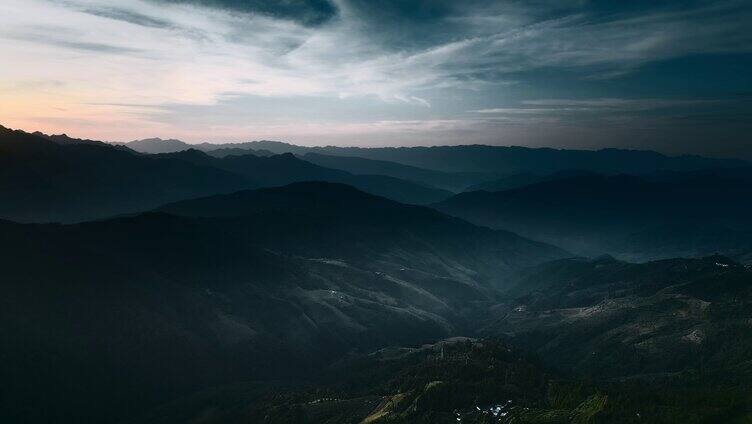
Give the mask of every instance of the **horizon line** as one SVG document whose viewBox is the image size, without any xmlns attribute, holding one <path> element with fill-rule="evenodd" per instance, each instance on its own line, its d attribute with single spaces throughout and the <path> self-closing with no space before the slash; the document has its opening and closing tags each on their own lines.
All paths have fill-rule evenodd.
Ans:
<svg viewBox="0 0 752 424">
<path fill-rule="evenodd" d="M 57 134 L 48 134 L 38 130 L 33 131 L 17 128 L 11 128 L 0 124 L 0 128 L 4 128 L 13 131 L 19 131 L 33 135 L 40 134 L 46 137 L 64 137 L 76 140 L 100 142 L 111 145 L 126 145 L 134 142 L 154 140 L 163 142 L 174 141 L 192 146 L 211 145 L 217 146 L 228 145 L 240 145 L 254 143 L 275 143 L 304 148 L 317 149 L 335 148 L 340 149 L 401 149 L 455 147 L 477 147 L 510 148 L 533 150 L 574 151 L 589 152 L 595 152 L 611 150 L 617 151 L 654 153 L 669 157 L 694 157 L 727 160 L 737 160 L 752 163 L 752 158 L 724 156 L 693 153 L 669 153 L 654 149 L 647 149 L 623 147 L 604 147 L 594 148 L 578 147 L 526 146 L 514 144 L 495 144 L 471 143 L 419 145 L 373 146 L 339 145 L 331 144 L 307 145 L 286 141 L 263 139 L 259 139 L 244 141 L 203 141 L 197 142 L 187 141 L 175 138 L 148 137 L 126 141 L 115 141 L 74 137 L 65 132 Z"/>
</svg>

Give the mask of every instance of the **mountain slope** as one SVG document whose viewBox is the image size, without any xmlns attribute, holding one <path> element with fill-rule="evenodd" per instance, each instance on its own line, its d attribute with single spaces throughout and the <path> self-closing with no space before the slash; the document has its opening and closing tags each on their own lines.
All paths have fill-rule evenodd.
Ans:
<svg viewBox="0 0 752 424">
<path fill-rule="evenodd" d="M 637 264 L 623 262 L 606 257 L 593 260 L 565 259 L 540 266 L 523 278 L 511 293 L 516 298 L 498 311 L 499 319 L 485 329 L 490 333 L 505 334 L 511 340 L 536 352 L 550 364 L 569 373 L 600 379 L 607 378 L 683 372 L 690 369 L 740 371 L 747 368 L 752 349 L 750 302 L 752 298 L 752 270 L 719 255 L 697 259 L 675 259 Z"/>
<path fill-rule="evenodd" d="M 220 158 L 213 157 L 192 148 L 187 151 L 156 156 L 164 158 L 180 159 L 195 164 L 214 167 L 247 177 L 257 183 L 256 187 L 267 186 L 278 186 L 303 181 L 321 181 L 336 182 L 351 185 L 365 191 L 390 198 L 401 202 L 415 204 L 425 204 L 443 200 L 452 195 L 450 192 L 383 175 L 354 175 L 344 171 L 323 167 L 300 159 L 291 154 L 286 154 L 263 157 L 252 155 L 231 155 Z"/>
<path fill-rule="evenodd" d="M 305 423 L 457 423 L 460 416 L 463 422 L 482 422 L 483 414 L 476 406 L 483 407 L 486 415 L 495 406 L 501 404 L 506 416 L 510 412 L 523 413 L 523 407 L 541 404 L 550 380 L 531 359 L 505 345 L 488 340 L 479 341 L 456 337 L 429 345 L 379 350 L 371 354 L 354 357 L 327 370 L 325 381 L 313 387 L 280 387 L 259 395 L 254 393 L 252 385 L 230 390 L 210 390 L 162 407 L 134 422 L 165 423 L 203 418 L 202 422 L 211 423 L 234 422 Z M 228 405 L 221 409 L 211 408 L 212 403 Z"/>
<path fill-rule="evenodd" d="M 513 231 L 528 237 L 559 245 L 572 251 L 589 255 L 607 252 L 641 260 L 682 255 L 711 254 L 722 249 L 741 250 L 750 245 L 745 236 L 752 227 L 752 187 L 746 180 L 737 178 L 681 178 L 674 181 L 658 181 L 648 178 L 623 175 L 611 176 L 596 175 L 571 178 L 540 183 L 518 189 L 499 192 L 472 192 L 462 193 L 433 206 L 440 210 L 478 224 Z M 661 243 L 651 243 L 650 238 L 639 235 L 660 232 L 669 234 L 668 228 L 682 228 Z M 717 227 L 717 232 L 708 231 Z"/>
<path fill-rule="evenodd" d="M 173 201 L 248 188 L 288 184 L 297 181 L 325 180 L 352 184 L 362 189 L 404 202 L 426 204 L 448 198 L 450 192 L 386 176 L 370 175 L 353 175 L 342 171 L 324 168 L 298 159 L 291 155 L 263 158 L 250 155 L 214 158 L 196 150 L 191 150 L 168 154 L 144 155 L 124 147 L 91 140 L 79 140 L 64 136 L 48 136 L 40 133 L 32 134 L 0 128 L 0 218 L 24 222 L 75 222 L 143 211 Z"/>
<path fill-rule="evenodd" d="M 463 191 L 467 186 L 494 178 L 495 174 L 485 173 L 441 172 L 404 165 L 392 162 L 345 156 L 324 155 L 316 153 L 308 153 L 300 157 L 306 161 L 330 168 L 343 170 L 355 174 L 375 174 L 389 176 L 416 182 L 453 191 Z"/>
<path fill-rule="evenodd" d="M 590 381 L 562 379 L 532 356 L 496 339 L 473 339 L 457 337 L 421 346 L 397 347 L 379 350 L 366 355 L 355 355 L 326 369 L 317 381 L 304 385 L 280 385 L 263 387 L 253 383 L 205 390 L 164 405 L 135 419 L 132 423 L 165 423 L 199 421 L 206 424 L 233 422 L 258 422 L 275 423 L 324 422 L 334 424 L 359 423 L 488 423 L 500 422 L 536 424 L 600 422 L 619 423 L 650 422 L 662 423 L 691 422 L 743 422 L 752 407 L 744 382 L 746 377 L 729 373 L 696 375 L 691 373 L 631 381 Z"/>
<path fill-rule="evenodd" d="M 740 166 L 749 165 L 745 161 L 730 159 L 713 159 L 696 156 L 681 156 L 671 157 L 650 151 L 604 149 L 596 151 L 537 148 L 468 145 L 463 146 L 408 147 L 388 148 L 323 147 L 309 150 L 324 154 L 361 157 L 371 159 L 390 161 L 412 166 L 448 172 L 481 172 L 514 173 L 529 172 L 547 174 L 570 169 L 575 169 L 603 173 L 623 173 L 640 174 L 653 172 L 660 169 L 675 170 L 685 170 Z"/>
<path fill-rule="evenodd" d="M 506 176 L 498 179 L 487 181 L 467 187 L 462 191 L 503 191 L 520 188 L 527 186 L 544 182 L 581 176 L 594 175 L 592 172 L 575 170 L 569 170 L 567 171 L 561 171 L 547 175 L 542 175 L 530 173 L 523 173 Z"/>
<path fill-rule="evenodd" d="M 383 256 L 385 261 L 400 263 L 410 257 L 400 258 L 402 254 L 408 255 L 417 249 L 431 255 L 442 254 L 455 258 L 450 263 L 440 259 L 422 264 L 420 268 L 427 272 L 434 273 L 457 266 L 465 271 L 452 270 L 447 273 L 464 278 L 486 278 L 495 285 L 501 283 L 509 270 L 542 262 L 547 258 L 565 255 L 563 251 L 544 244 L 530 241 L 511 233 L 481 228 L 424 207 L 406 205 L 359 191 L 345 184 L 323 183 L 296 183 L 285 187 L 243 191 L 235 193 L 179 202 L 161 207 L 159 211 L 182 216 L 225 218 L 232 222 L 242 221 L 244 226 L 252 229 L 254 238 L 274 245 L 287 243 L 297 249 L 305 249 L 311 245 L 317 246 L 315 254 L 330 257 L 344 257 L 367 266 Z M 255 222 L 263 222 L 263 226 L 256 226 Z"/>
<path fill-rule="evenodd" d="M 495 298 L 494 287 L 508 284 L 511 271 L 566 255 L 558 249 L 509 234 L 476 227 L 427 208 L 404 205 L 337 184 L 301 183 L 285 187 L 242 192 L 168 205 L 154 213 L 74 225 L 0 223 L 0 232 L 6 248 L 0 256 L 3 277 L 0 281 L 0 377 L 4 383 L 0 407 L 2 422 L 116 422 L 140 411 L 203 388 L 265 379 L 304 379 L 348 352 L 372 350 L 394 344 L 417 344 L 465 332 Z"/>
<path fill-rule="evenodd" d="M 51 136 L 55 140 L 18 131 L 0 128 L 0 217 L 20 221 L 78 221 L 146 210 L 167 202 L 221 192 L 235 191 L 249 186 L 247 178 L 218 169 L 171 159 L 162 159 L 141 155 L 127 149 L 93 141 L 78 141 L 59 136 Z"/>
</svg>

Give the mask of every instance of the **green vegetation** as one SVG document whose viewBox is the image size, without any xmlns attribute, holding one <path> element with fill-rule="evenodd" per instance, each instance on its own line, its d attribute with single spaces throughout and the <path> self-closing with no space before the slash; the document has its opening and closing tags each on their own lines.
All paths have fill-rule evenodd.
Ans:
<svg viewBox="0 0 752 424">
<path fill-rule="evenodd" d="M 305 423 L 363 423 L 386 424 L 425 423 L 516 423 L 521 424 L 568 423 L 646 423 L 680 422 L 685 423 L 748 422 L 752 408 L 748 375 L 734 378 L 719 373 L 701 376 L 694 372 L 661 377 L 652 377 L 620 381 L 589 382 L 559 379 L 554 373 L 545 371 L 537 360 L 497 340 L 449 340 L 396 354 L 389 350 L 350 359 L 328 369 L 318 384 L 280 388 L 255 397 L 234 395 L 229 403 L 226 392 L 216 391 L 173 404 L 138 422 L 168 423 L 178 416 L 203 424 L 230 422 Z M 190 417 L 183 414 L 188 410 L 194 412 Z"/>
</svg>

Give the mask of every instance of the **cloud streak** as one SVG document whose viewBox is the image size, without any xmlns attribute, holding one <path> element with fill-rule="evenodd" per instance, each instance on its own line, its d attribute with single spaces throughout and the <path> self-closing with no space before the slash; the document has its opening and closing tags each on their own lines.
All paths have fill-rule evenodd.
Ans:
<svg viewBox="0 0 752 424">
<path fill-rule="evenodd" d="M 743 19 L 729 20 L 729 14 L 735 12 L 734 1 L 725 6 L 707 6 L 695 10 L 654 13 L 643 16 L 623 16 L 605 22 L 580 13 L 542 20 L 531 11 L 518 7 L 500 7 L 477 16 L 478 7 L 460 11 L 463 15 L 420 24 L 435 27 L 436 33 L 448 21 L 453 22 L 453 41 L 445 42 L 438 36 L 435 44 L 416 49 L 395 49 L 388 45 L 373 46 L 379 34 L 363 33 L 363 21 L 369 18 L 356 15 L 357 9 L 343 0 L 325 10 L 339 11 L 338 18 L 320 27 L 310 28 L 294 20 L 279 19 L 262 13 L 235 14 L 224 8 L 213 9 L 199 6 L 208 2 L 159 2 L 95 0 L 70 0 L 63 3 L 34 0 L 9 0 L 4 7 L 10 26 L 4 32 L 4 39 L 23 40 L 59 48 L 121 54 L 150 53 L 150 58 L 125 64 L 137 68 L 162 67 L 174 72 L 196 67 L 200 72 L 192 72 L 196 85 L 206 86 L 200 102 L 212 103 L 228 92 L 261 95 L 293 96 L 297 95 L 376 96 L 385 101 L 401 101 L 426 106 L 428 102 L 419 93 L 424 90 L 452 87 L 477 88 L 487 84 L 508 82 L 504 74 L 551 66 L 589 68 L 583 72 L 620 74 L 651 60 L 661 60 L 678 55 L 732 51 L 749 51 L 752 47 L 752 35 L 742 29 Z M 149 90 L 167 102 L 178 100 L 170 85 L 159 84 Z M 99 65 L 97 58 L 91 58 L 92 66 L 107 79 L 109 73 L 123 70 Z M 29 35 L 27 27 L 32 25 L 47 33 Z M 68 25 L 69 37 L 60 33 L 59 25 Z M 237 8 L 243 2 L 229 2 L 228 9 Z M 269 2 L 259 2 L 262 9 L 271 7 Z M 506 23 L 506 27 L 489 23 Z"/>
<path fill-rule="evenodd" d="M 118 139 L 150 135 L 133 133 L 133 128 L 168 135 L 177 129 L 168 121 L 185 106 L 214 106 L 220 111 L 235 100 L 287 99 L 291 104 L 303 98 L 354 100 L 378 112 L 369 126 L 359 120 L 318 122 L 323 127 L 383 129 L 385 136 L 394 137 L 394 132 L 385 128 L 405 128 L 384 122 L 427 122 L 422 130 L 434 132 L 435 122 L 455 122 L 451 130 L 499 131 L 500 122 L 522 126 L 522 115 L 538 115 L 538 122 L 528 117 L 529 124 L 560 122 L 553 115 L 592 110 L 632 113 L 702 105 L 691 99 L 591 97 L 584 99 L 515 99 L 488 105 L 489 92 L 504 100 L 505 87 L 527 84 L 531 74 L 543 71 L 574 75 L 575 80 L 613 80 L 633 74 L 649 64 L 692 55 L 752 53 L 752 33 L 744 26 L 752 20 L 752 8 L 740 1 L 696 2 L 689 6 L 599 11 L 580 1 L 385 1 L 377 8 L 361 0 L 238 1 L 225 0 L 4 0 L 0 6 L 0 53 L 16 65 L 0 69 L 1 80 L 25 89 L 21 99 L 18 90 L 0 92 L 0 118 L 16 125 L 44 129 L 44 122 L 87 122 L 87 128 L 108 125 L 119 130 L 108 135 Z M 291 118 L 290 124 L 315 121 L 320 111 L 312 110 Z M 195 137 L 213 137 L 216 133 L 208 129 Z M 247 126 L 237 121 L 238 132 Z"/>
</svg>

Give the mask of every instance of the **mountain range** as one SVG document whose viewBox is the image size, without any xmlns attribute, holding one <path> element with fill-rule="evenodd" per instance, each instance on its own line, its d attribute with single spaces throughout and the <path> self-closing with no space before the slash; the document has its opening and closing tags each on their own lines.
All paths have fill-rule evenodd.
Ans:
<svg viewBox="0 0 752 424">
<path fill-rule="evenodd" d="M 408 203 L 424 204 L 438 201 L 450 196 L 451 192 L 383 175 L 354 175 L 344 171 L 322 167 L 299 159 L 290 154 L 265 157 L 250 155 L 215 158 L 196 150 L 183 151 L 179 153 L 148 155 L 138 153 L 128 148 L 95 141 L 73 139 L 66 136 L 48 136 L 0 128 L 0 218 L 23 222 L 76 222 L 148 210 L 168 202 L 243 189 L 287 184 L 298 181 L 325 181 L 347 183 L 373 193 Z"/>
<path fill-rule="evenodd" d="M 245 188 L 249 183 L 247 178 L 219 169 L 192 164 L 173 159 L 162 160 L 99 142 L 70 141 L 66 138 L 51 139 L 37 135 L 0 128 L 0 218 L 24 222 L 80 221 L 145 210 L 167 202 L 220 192 L 229 192 Z"/>
<path fill-rule="evenodd" d="M 258 141 L 242 143 L 210 144 L 176 144 L 174 140 L 151 139 L 131 142 L 124 144 L 144 153 L 163 153 L 166 148 L 173 151 L 195 148 L 210 152 L 216 149 L 230 149 L 265 150 L 276 154 L 289 153 L 304 155 L 310 153 L 332 156 L 341 156 L 392 162 L 403 165 L 444 172 L 468 172 L 512 174 L 526 172 L 549 174 L 560 171 L 579 170 L 603 173 L 620 173 L 641 174 L 664 170 L 686 171 L 700 169 L 734 167 L 749 165 L 746 161 L 735 159 L 716 159 L 690 155 L 668 156 L 651 151 L 612 149 L 602 149 L 597 151 L 476 145 L 452 146 L 366 148 L 354 147 L 308 147 L 273 141 Z"/>
<path fill-rule="evenodd" d="M 610 149 L 586 151 L 485 146 L 394 148 L 307 147 L 268 141 L 214 145 L 155 139 L 119 144 L 0 128 L 0 269 L 0 382 L 0 422 L 213 423 L 242 422 L 293 423 L 393 423 L 746 422 L 750 419 L 752 268 L 752 166 L 742 161 Z"/>
<path fill-rule="evenodd" d="M 467 331 L 495 298 L 498 287 L 510 287 L 514 271 L 569 255 L 562 250 L 508 233 L 477 227 L 424 207 L 405 205 L 334 183 L 298 183 L 286 187 L 248 191 L 174 203 L 136 216 L 72 225 L 0 223 L 5 246 L 14 246 L 0 255 L 4 273 L 0 333 L 0 372 L 5 386 L 0 410 L 9 422 L 111 421 L 135 413 L 133 403 L 148 408 L 203 387 L 260 379 L 307 378 L 329 360 L 354 351 L 367 352 L 387 345 L 422 343 Z"/>
<path fill-rule="evenodd" d="M 219 159 L 197 150 L 192 149 L 176 153 L 155 155 L 159 158 L 177 159 L 198 165 L 218 168 L 247 178 L 254 183 L 252 187 L 278 186 L 303 181 L 322 181 L 344 183 L 374 194 L 384 196 L 404 203 L 425 204 L 445 199 L 453 194 L 448 191 L 439 189 L 426 185 L 385 175 L 365 174 L 355 175 L 345 171 L 324 167 L 299 158 L 289 153 L 269 156 L 243 155 L 229 155 Z"/>
<path fill-rule="evenodd" d="M 558 245 L 578 254 L 593 255 L 607 253 L 635 260 L 640 260 L 686 256 L 701 256 L 721 252 L 734 255 L 745 255 L 751 250 L 752 208 L 752 167 L 723 170 L 663 173 L 647 176 L 617 175 L 586 175 L 567 178 L 556 178 L 513 189 L 495 192 L 479 191 L 461 193 L 434 205 L 437 209 L 481 225 L 513 231 L 530 238 Z"/>
</svg>

